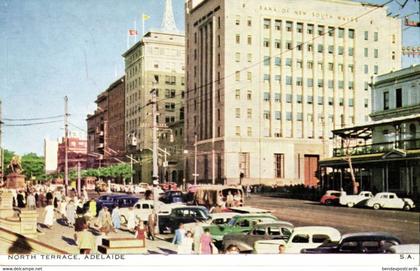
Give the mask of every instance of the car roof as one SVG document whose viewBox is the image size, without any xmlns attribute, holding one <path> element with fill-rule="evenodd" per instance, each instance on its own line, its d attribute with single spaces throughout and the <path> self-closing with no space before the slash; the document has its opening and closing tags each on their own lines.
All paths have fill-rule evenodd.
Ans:
<svg viewBox="0 0 420 271">
<path fill-rule="evenodd" d="M 178 206 L 173 208 L 173 210 L 180 209 L 196 209 L 207 210 L 207 208 L 203 206 L 191 206 L 181 205 L 183 206 Z"/>
<path fill-rule="evenodd" d="M 332 232 L 339 233 L 339 231 L 335 228 L 327 226 L 304 226 L 300 227 L 295 227 L 294 229 L 294 233 L 312 233 L 316 231 L 323 232 L 321 231 L 328 232 Z"/>
<path fill-rule="evenodd" d="M 260 227 L 275 226 L 282 226 L 293 227 L 291 228 L 295 227 L 290 222 L 284 221 L 276 221 L 274 222 L 263 222 L 259 223 L 254 227 L 256 228 Z"/>
<path fill-rule="evenodd" d="M 375 195 L 378 195 L 390 194 L 394 194 L 396 193 L 388 192 L 380 192 Z"/>
<path fill-rule="evenodd" d="M 249 214 L 239 214 L 234 217 L 247 217 L 251 218 L 256 217 L 256 218 L 261 217 L 271 217 L 275 218 L 276 217 L 268 213 L 260 213 L 262 214 L 256 213 L 251 213 Z"/>
<path fill-rule="evenodd" d="M 326 193 L 341 193 L 341 191 L 335 190 L 327 190 Z"/>
<path fill-rule="evenodd" d="M 353 233 L 345 234 L 342 236 L 342 240 L 351 241 L 357 241 L 370 240 L 374 241 L 385 240 L 391 240 L 396 241 L 399 243 L 401 243 L 400 239 L 388 233 L 384 232 L 360 232 L 358 233 Z"/>
<path fill-rule="evenodd" d="M 243 206 L 244 207 L 230 207 L 229 209 L 234 211 L 241 212 L 247 212 L 256 214 L 257 213 L 271 213 L 271 211 L 259 208 Z"/>
<path fill-rule="evenodd" d="M 240 213 L 232 212 L 224 212 L 220 213 L 210 213 L 210 215 L 213 219 L 222 218 L 231 218 L 237 215 L 240 215 Z"/>
</svg>

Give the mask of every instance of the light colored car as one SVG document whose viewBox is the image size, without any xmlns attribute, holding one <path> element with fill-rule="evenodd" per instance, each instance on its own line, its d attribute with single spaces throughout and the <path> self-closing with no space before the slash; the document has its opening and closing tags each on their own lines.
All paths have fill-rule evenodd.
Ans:
<svg viewBox="0 0 420 271">
<path fill-rule="evenodd" d="M 142 220 L 143 221 L 147 221 L 149 216 L 152 212 L 154 208 L 154 201 L 152 200 L 139 200 L 138 202 L 134 204 L 133 208 L 137 218 Z M 161 215 L 169 214 L 171 212 L 172 208 L 182 206 L 181 204 L 165 204 L 161 202 L 158 202 L 159 206 L 158 207 L 158 214 Z M 120 208 L 120 213 L 122 225 L 126 223 L 128 218 L 129 208 Z"/>
<path fill-rule="evenodd" d="M 311 248 L 315 248 L 327 241 L 337 242 L 341 239 L 341 235 L 339 231 L 333 227 L 321 226 L 306 226 L 302 227 L 295 227 L 290 237 L 287 241 L 283 240 L 266 240 L 256 241 L 254 245 L 254 252 L 258 254 L 278 254 L 280 244 L 284 244 L 286 248 L 285 249 L 285 253 L 300 253 L 301 249 Z"/>
<path fill-rule="evenodd" d="M 356 195 L 350 195 L 342 194 L 339 198 L 339 203 L 342 205 L 349 206 L 347 207 L 352 208 L 354 206 L 361 205 L 365 205 L 368 200 L 373 197 L 373 196 L 372 192 L 368 191 L 363 191 Z"/>
<path fill-rule="evenodd" d="M 381 208 L 402 209 L 409 211 L 411 209 L 415 208 L 415 204 L 414 203 L 411 199 L 407 198 L 400 198 L 394 193 L 387 192 L 383 192 L 376 194 L 375 197 L 374 197 L 367 201 L 366 205 L 376 210 L 380 209 Z"/>
<path fill-rule="evenodd" d="M 389 251 L 392 253 L 399 254 L 417 254 L 417 256 L 420 252 L 420 245 L 418 244 L 401 244 L 399 245 L 395 245 L 390 247 Z"/>
<path fill-rule="evenodd" d="M 239 215 L 239 213 L 233 212 L 225 212 L 221 213 L 212 213 L 209 215 L 210 219 L 204 222 L 198 222 L 200 226 L 218 225 L 222 225 L 228 223 L 234 216 Z M 186 223 L 188 224 L 184 224 L 184 229 L 187 231 L 193 231 L 196 225 L 196 223 Z"/>
<path fill-rule="evenodd" d="M 246 206 L 243 206 L 239 207 L 229 207 L 230 210 L 234 212 L 241 213 L 246 214 L 244 213 L 255 214 L 264 214 L 271 213 L 271 211 L 264 209 L 252 207 Z"/>
</svg>

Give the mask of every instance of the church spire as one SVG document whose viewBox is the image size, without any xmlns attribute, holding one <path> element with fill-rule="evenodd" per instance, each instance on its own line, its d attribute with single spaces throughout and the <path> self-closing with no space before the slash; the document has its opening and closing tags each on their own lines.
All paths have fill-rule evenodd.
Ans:
<svg viewBox="0 0 420 271">
<path fill-rule="evenodd" d="M 171 33 L 178 33 L 179 31 L 176 26 L 172 6 L 172 0 L 165 0 L 165 9 L 163 18 L 161 26 L 161 31 Z"/>
</svg>

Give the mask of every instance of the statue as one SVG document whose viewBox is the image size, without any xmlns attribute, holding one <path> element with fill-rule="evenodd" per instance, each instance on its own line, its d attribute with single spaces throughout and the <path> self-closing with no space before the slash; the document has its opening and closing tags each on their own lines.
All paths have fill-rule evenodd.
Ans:
<svg viewBox="0 0 420 271">
<path fill-rule="evenodd" d="M 18 155 L 14 155 L 9 164 L 8 168 L 10 169 L 11 173 L 21 174 L 23 171 L 23 169 L 21 163 L 21 159 Z"/>
</svg>

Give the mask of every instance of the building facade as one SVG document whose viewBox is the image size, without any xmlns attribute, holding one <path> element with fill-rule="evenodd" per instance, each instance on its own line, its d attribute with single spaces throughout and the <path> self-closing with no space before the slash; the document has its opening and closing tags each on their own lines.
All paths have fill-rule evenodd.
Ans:
<svg viewBox="0 0 420 271">
<path fill-rule="evenodd" d="M 338 173 L 336 178 L 327 179 L 324 185 L 328 187 L 346 187 L 348 176 L 348 164 L 342 158 L 350 155 L 360 189 L 371 190 L 375 192 L 386 191 L 394 192 L 404 195 L 409 195 L 418 198 L 420 190 L 420 65 L 419 65 L 378 76 L 375 80 L 372 93 L 373 99 L 373 111 L 371 115 L 374 122 L 368 124 L 340 129 L 333 131 L 336 137 L 338 145 L 334 150 L 334 156 L 321 162 L 322 168 L 329 168 Z M 349 144 L 343 144 L 346 140 Z"/>
<path fill-rule="evenodd" d="M 76 170 L 79 163 L 81 168 L 83 169 L 87 168 L 87 140 L 78 137 L 74 135 L 70 135 L 67 139 L 67 143 L 68 169 L 71 170 L 73 169 Z M 58 158 L 57 171 L 59 173 L 63 173 L 65 168 L 65 140 L 63 137 L 61 141 L 58 145 L 58 154 L 57 160 Z"/>
<path fill-rule="evenodd" d="M 98 96 L 95 102 L 97 104 L 97 108 L 93 114 L 87 116 L 88 136 L 88 167 L 96 167 L 110 165 L 118 162 L 125 158 L 125 135 L 124 131 L 125 121 L 125 75 L 114 82 L 103 92 Z"/>
<path fill-rule="evenodd" d="M 328 156 L 331 150 L 331 130 L 369 121 L 371 95 L 368 85 L 373 75 L 400 68 L 401 46 L 400 21 L 387 16 L 386 8 L 344 0 L 336 1 L 320 0 L 310 1 L 262 0 L 235 1 L 217 0 L 190 0 L 186 2 L 187 76 L 185 139 L 190 153 L 194 152 L 195 138 L 197 134 L 198 179 L 203 182 L 300 184 L 313 186 L 318 184 L 317 172 L 319 160 Z M 188 172 L 193 172 L 194 157 L 188 156 Z M 191 173 L 187 178 L 191 181 Z"/>
<path fill-rule="evenodd" d="M 45 165 L 44 166 L 45 174 L 48 174 L 53 173 L 57 171 L 58 159 L 58 142 L 55 140 L 44 139 L 44 161 Z"/>
</svg>

